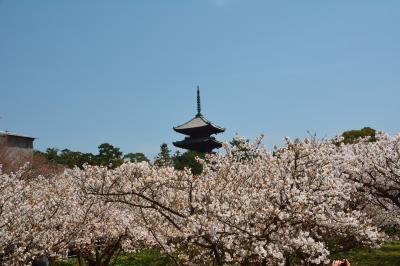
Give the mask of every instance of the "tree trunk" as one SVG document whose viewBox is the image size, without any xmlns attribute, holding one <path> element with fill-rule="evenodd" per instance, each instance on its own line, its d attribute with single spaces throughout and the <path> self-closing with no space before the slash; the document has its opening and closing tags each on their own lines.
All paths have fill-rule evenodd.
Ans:
<svg viewBox="0 0 400 266">
<path fill-rule="evenodd" d="M 47 257 L 43 256 L 38 258 L 37 258 L 32 262 L 32 266 L 47 266 L 49 265 L 49 261 Z"/>
<path fill-rule="evenodd" d="M 218 266 L 223 266 L 223 262 L 221 256 L 218 251 L 218 249 L 214 244 L 212 248 L 215 258 L 216 262 Z"/>
<path fill-rule="evenodd" d="M 285 253 L 285 264 L 283 265 L 288 266 L 290 266 L 291 265 L 290 261 L 290 257 L 289 253 Z"/>
</svg>

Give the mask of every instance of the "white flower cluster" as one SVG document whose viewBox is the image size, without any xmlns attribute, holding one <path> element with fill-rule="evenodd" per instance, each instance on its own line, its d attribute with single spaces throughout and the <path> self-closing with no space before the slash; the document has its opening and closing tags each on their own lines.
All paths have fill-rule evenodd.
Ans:
<svg viewBox="0 0 400 266">
<path fill-rule="evenodd" d="M 374 142 L 362 141 L 356 144 L 350 145 L 345 145 L 342 149 L 342 153 L 348 157 L 346 171 L 349 180 L 354 181 L 359 187 L 359 191 L 363 193 L 361 195 L 364 199 L 361 205 L 373 218 L 378 225 L 387 226 L 400 226 L 400 135 L 392 137 L 380 131 L 377 136 L 378 141 Z"/>
<path fill-rule="evenodd" d="M 198 175 L 192 175 L 188 168 L 180 172 L 168 166 L 153 166 L 147 163 L 127 163 L 115 169 L 93 166 L 65 171 L 61 176 L 22 178 L 24 170 L 11 174 L 0 173 L 0 261 L 12 264 L 24 264 L 39 256 L 61 256 L 71 252 L 89 261 L 94 265 L 99 261 L 106 265 L 119 250 L 135 252 L 141 249 L 157 246 L 179 264 L 198 265 L 205 261 L 213 261 L 219 266 L 227 263 L 242 264 L 284 265 L 291 254 L 306 263 L 311 264 L 329 263 L 327 241 L 339 236 L 372 246 L 378 244 L 385 237 L 378 231 L 377 226 L 391 224 L 399 224 L 400 176 L 400 137 L 390 137 L 381 133 L 377 142 L 361 142 L 351 145 L 338 145 L 336 141 L 300 140 L 286 140 L 284 147 L 270 152 L 261 146 L 261 138 L 252 143 L 240 138 L 235 139 L 235 145 L 225 145 L 226 154 L 211 154 L 202 161 L 204 171 Z"/>
</svg>

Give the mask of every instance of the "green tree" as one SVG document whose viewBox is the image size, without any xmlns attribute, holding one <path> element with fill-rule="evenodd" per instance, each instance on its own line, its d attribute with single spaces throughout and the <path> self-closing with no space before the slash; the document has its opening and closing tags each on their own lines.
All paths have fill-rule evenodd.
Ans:
<svg viewBox="0 0 400 266">
<path fill-rule="evenodd" d="M 72 151 L 68 149 L 63 149 L 59 155 L 57 163 L 64 165 L 65 165 L 70 168 L 72 168 L 76 166 L 80 168 L 82 168 L 84 164 L 87 164 L 92 165 L 96 164 L 96 160 L 95 156 L 91 153 L 84 153 L 80 152 Z"/>
<path fill-rule="evenodd" d="M 205 153 L 198 152 L 194 151 L 188 151 L 181 154 L 178 150 L 172 158 L 174 168 L 178 170 L 182 170 L 186 167 L 190 168 L 192 173 L 196 175 L 201 173 L 203 169 L 202 164 L 197 161 L 196 157 L 203 159 L 205 158 Z"/>
<path fill-rule="evenodd" d="M 125 154 L 123 158 L 128 161 L 131 162 L 141 162 L 145 161 L 146 162 L 150 162 L 150 160 L 142 153 L 127 153 L 129 154 Z"/>
<path fill-rule="evenodd" d="M 57 163 L 58 163 L 59 159 L 59 149 L 55 148 L 47 148 L 45 153 L 40 153 L 43 155 L 50 161 Z"/>
<path fill-rule="evenodd" d="M 63 165 L 67 167 L 72 168 L 76 166 L 82 168 L 84 164 L 88 164 L 92 165 L 96 164 L 95 156 L 91 153 L 84 153 L 68 150 L 70 149 L 65 149 L 61 151 L 56 148 L 48 148 L 45 152 L 35 151 L 35 155 L 43 156 L 49 161 L 58 164 Z"/>
<path fill-rule="evenodd" d="M 253 159 L 257 157 L 257 150 L 256 150 L 249 148 L 250 139 L 244 139 L 236 137 L 235 137 L 228 143 L 230 143 L 232 150 L 232 152 L 238 159 L 243 160 L 249 160 Z"/>
<path fill-rule="evenodd" d="M 98 146 L 99 152 L 97 156 L 96 157 L 97 165 L 108 166 L 106 167 L 114 168 L 120 166 L 123 162 L 124 161 L 122 155 L 123 154 L 120 150 L 120 149 L 108 143 L 104 143 Z"/>
<path fill-rule="evenodd" d="M 53 148 L 48 148 L 45 152 L 35 151 L 35 155 L 42 155 L 50 161 L 59 164 L 63 165 L 67 167 L 72 168 L 76 166 L 82 168 L 84 164 L 95 165 L 100 165 L 109 167 L 114 168 L 121 165 L 124 161 L 123 155 L 119 148 L 107 143 L 104 143 L 98 146 L 99 151 L 97 155 L 90 153 L 84 153 L 77 151 L 72 151 L 68 149 L 65 149 L 60 152 L 59 149 Z M 138 152 L 135 159 L 140 160 L 148 160 L 142 153 L 143 157 L 142 158 Z"/>
<path fill-rule="evenodd" d="M 344 139 L 343 138 L 343 143 L 346 144 L 350 144 L 358 142 L 359 139 L 362 138 L 368 138 L 368 141 L 373 142 L 377 141 L 376 136 L 376 130 L 372 128 L 368 127 L 365 127 L 359 130 L 351 130 L 343 132 L 342 135 Z"/>
<path fill-rule="evenodd" d="M 166 143 L 162 143 L 160 146 L 160 152 L 155 158 L 154 164 L 157 166 L 170 166 L 172 165 L 171 152 L 169 149 L 167 144 Z"/>
</svg>

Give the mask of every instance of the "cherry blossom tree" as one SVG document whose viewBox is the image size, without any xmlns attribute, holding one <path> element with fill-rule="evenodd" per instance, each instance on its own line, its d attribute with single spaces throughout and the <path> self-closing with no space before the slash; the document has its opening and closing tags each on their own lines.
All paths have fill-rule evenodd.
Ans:
<svg viewBox="0 0 400 266">
<path fill-rule="evenodd" d="M 147 162 L 127 163 L 113 169 L 99 166 L 87 166 L 41 176 L 22 168 L 14 173 L 0 173 L 0 250 L 2 262 L 10 264 L 28 264 L 39 256 L 58 257 L 73 253 L 92 266 L 106 266 L 121 252 L 135 252 L 143 249 L 157 247 L 167 254 L 176 264 L 199 265 L 215 264 L 278 265 L 288 264 L 291 257 L 295 257 L 305 264 L 324 264 L 329 262 L 328 242 L 334 237 L 341 237 L 369 246 L 377 245 L 385 237 L 377 230 L 377 217 L 398 225 L 399 209 L 399 146 L 400 138 L 379 134 L 376 142 L 358 142 L 352 145 L 337 145 L 338 141 L 313 139 L 295 140 L 286 139 L 283 147 L 268 151 L 261 143 L 261 137 L 252 143 L 243 138 L 236 138 L 233 145 L 225 145 L 226 152 L 222 154 L 210 154 L 204 159 L 198 159 L 203 169 L 202 173 L 193 175 L 189 169 L 177 170 L 165 165 L 151 165 Z"/>
<path fill-rule="evenodd" d="M 55 257 L 67 256 L 68 251 L 87 261 L 89 265 L 98 266 L 108 265 L 116 254 L 122 250 L 132 252 L 143 246 L 151 247 L 153 239 L 135 210 L 130 210 L 118 203 L 110 203 L 86 193 L 82 185 L 85 181 L 85 176 L 89 171 L 67 170 L 64 174 L 51 177 L 45 177 L 39 176 L 27 178 L 25 168 L 15 173 L 0 175 L 0 207 L 0 216 L 1 220 L 0 229 L 0 248 L 3 261 L 9 264 L 28 264 L 39 256 Z M 98 174 L 107 169 L 98 167 Z M 81 175 L 75 175 L 76 171 Z"/>
<path fill-rule="evenodd" d="M 63 253 L 66 248 L 62 229 L 66 227 L 66 222 L 57 218 L 67 214 L 67 210 L 62 199 L 62 195 L 53 181 L 39 176 L 35 178 L 26 178 L 26 170 L 24 168 L 14 173 L 8 174 L 0 173 L 0 204 L 1 208 L 0 215 L 0 250 L 2 257 L 2 261 L 8 264 L 28 264 L 35 258 L 44 255 L 48 256 L 57 253 Z"/>
<path fill-rule="evenodd" d="M 92 176 L 104 181 L 108 175 L 112 175 L 113 171 L 109 170 L 105 167 L 94 167 L 86 166 L 84 170 L 77 169 L 71 170 L 67 170 L 59 180 L 63 180 L 65 186 L 74 189 L 69 195 L 68 202 L 74 204 L 71 209 L 71 212 L 64 217 L 68 222 L 68 248 L 80 258 L 84 258 L 90 266 L 98 266 L 109 265 L 112 261 L 121 251 L 130 252 L 134 252 L 144 247 L 150 247 L 154 244 L 154 240 L 142 219 L 138 209 L 132 209 L 120 203 L 106 200 L 87 192 L 86 187 L 91 185 Z"/>
<path fill-rule="evenodd" d="M 337 154 L 337 147 L 329 141 L 294 141 L 286 140 L 286 145 L 281 149 L 275 150 L 274 155 L 259 146 L 259 140 L 254 144 L 249 144 L 243 138 L 240 145 L 227 149 L 227 155 L 213 155 L 208 158 L 209 163 L 205 164 L 203 174 L 196 179 L 194 193 L 195 213 L 189 218 L 191 222 L 187 228 L 185 234 L 214 250 L 214 257 L 220 265 L 225 261 L 244 263 L 282 264 L 293 253 L 305 263 L 326 263 L 329 252 L 326 246 L 327 238 L 336 235 L 342 235 L 367 244 L 374 244 L 378 239 L 379 234 L 368 219 L 360 212 L 348 208 L 355 190 L 351 183 L 342 178 L 341 158 Z M 243 156 L 242 151 L 248 154 L 253 156 Z"/>
<path fill-rule="evenodd" d="M 125 209 L 136 217 L 140 217 L 143 223 L 143 227 L 147 228 L 152 237 L 154 242 L 168 254 L 176 250 L 175 245 L 181 237 L 181 228 L 185 226 L 186 218 L 190 213 L 190 208 L 188 207 L 190 203 L 190 185 L 192 182 L 192 176 L 189 170 L 181 171 L 174 170 L 173 167 L 154 167 L 145 162 L 138 163 L 126 163 L 115 169 L 100 168 L 96 166 L 88 166 L 83 170 L 75 169 L 74 175 L 78 178 L 84 176 L 82 184 L 85 188 L 83 189 L 87 195 L 91 195 L 100 199 L 105 202 L 123 205 Z"/>
<path fill-rule="evenodd" d="M 347 163 L 346 171 L 350 180 L 356 183 L 364 199 L 365 207 L 380 225 L 391 225 L 400 226 L 400 135 L 392 137 L 380 131 L 376 136 L 377 142 L 370 142 L 366 140 L 350 145 L 343 145 L 343 150 Z"/>
<path fill-rule="evenodd" d="M 212 154 L 202 161 L 204 172 L 193 177 L 189 171 L 176 171 L 169 167 L 153 167 L 148 164 L 126 164 L 114 170 L 103 179 L 93 177 L 87 186 L 88 193 L 100 196 L 109 201 L 119 202 L 140 210 L 144 218 L 164 250 L 185 251 L 176 260 L 184 260 L 190 258 L 190 262 L 197 264 L 205 260 L 213 260 L 219 265 L 229 262 L 243 263 L 284 264 L 293 253 L 306 263 L 327 263 L 329 252 L 326 245 L 327 238 L 336 235 L 351 237 L 355 240 L 373 246 L 380 236 L 377 230 L 362 212 L 348 208 L 353 199 L 352 195 L 356 190 L 352 183 L 343 178 L 343 161 L 336 145 L 329 141 L 287 141 L 285 147 L 275 150 L 273 154 L 260 146 L 260 140 L 253 144 L 243 141 L 233 147 L 227 146 L 227 154 Z"/>
</svg>

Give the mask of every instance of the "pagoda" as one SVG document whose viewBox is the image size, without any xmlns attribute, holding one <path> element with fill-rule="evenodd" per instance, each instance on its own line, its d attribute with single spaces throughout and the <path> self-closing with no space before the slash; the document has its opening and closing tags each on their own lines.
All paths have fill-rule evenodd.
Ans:
<svg viewBox="0 0 400 266">
<path fill-rule="evenodd" d="M 199 86 L 197 86 L 197 113 L 194 118 L 183 124 L 175 127 L 173 127 L 174 131 L 183 134 L 187 136 L 184 140 L 180 141 L 173 142 L 173 146 L 193 151 L 208 153 L 211 153 L 213 149 L 222 147 L 222 143 L 218 141 L 210 135 L 221 133 L 225 131 L 225 128 L 220 127 L 212 123 L 204 117 L 201 113 L 200 97 L 200 93 Z"/>
</svg>

